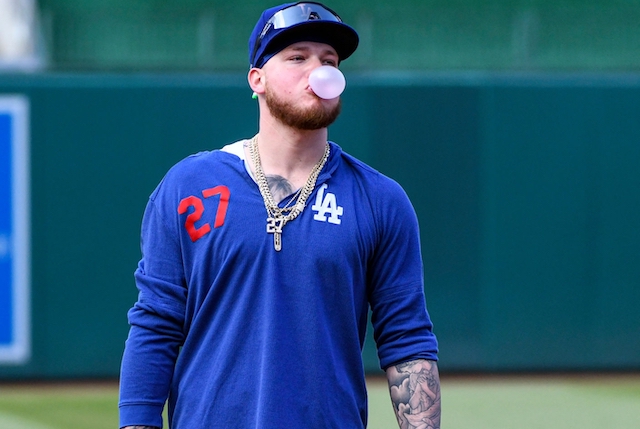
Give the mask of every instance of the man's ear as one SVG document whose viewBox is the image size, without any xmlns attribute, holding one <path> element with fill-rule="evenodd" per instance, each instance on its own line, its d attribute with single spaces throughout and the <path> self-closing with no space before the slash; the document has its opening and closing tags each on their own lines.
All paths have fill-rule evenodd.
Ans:
<svg viewBox="0 0 640 429">
<path fill-rule="evenodd" d="M 248 73 L 248 82 L 250 87 L 255 94 L 264 94 L 265 90 L 264 85 L 264 74 L 262 69 L 256 68 L 252 68 Z"/>
</svg>

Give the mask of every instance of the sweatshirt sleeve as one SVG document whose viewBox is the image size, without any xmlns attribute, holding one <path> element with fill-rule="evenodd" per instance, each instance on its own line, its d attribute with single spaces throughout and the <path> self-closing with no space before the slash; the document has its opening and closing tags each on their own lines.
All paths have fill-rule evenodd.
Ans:
<svg viewBox="0 0 640 429">
<path fill-rule="evenodd" d="M 136 285 L 139 291 L 138 299 L 128 314 L 130 330 L 126 343 L 121 366 L 119 407 L 120 411 L 120 427 L 132 425 L 145 425 L 162 427 L 162 411 L 167 398 L 179 349 L 184 340 L 184 326 L 186 299 L 186 285 L 178 236 L 171 223 L 167 223 L 156 205 L 157 189 L 148 202 L 143 219 L 141 239 L 142 258 L 135 273 Z"/>
<path fill-rule="evenodd" d="M 424 292 L 424 281 L 418 222 L 414 209 L 403 189 L 393 180 L 381 176 L 377 194 L 376 211 L 377 246 L 369 268 L 369 298 L 372 311 L 372 320 L 381 368 L 385 370 L 391 365 L 415 359 L 437 360 L 438 347 L 431 320 L 427 311 Z"/>
</svg>

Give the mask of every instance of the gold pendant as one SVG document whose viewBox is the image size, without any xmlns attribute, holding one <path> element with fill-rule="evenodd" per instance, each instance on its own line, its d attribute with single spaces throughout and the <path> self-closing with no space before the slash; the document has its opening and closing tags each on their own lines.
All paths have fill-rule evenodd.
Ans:
<svg viewBox="0 0 640 429">
<path fill-rule="evenodd" d="M 268 233 L 274 234 L 274 249 L 279 252 L 282 248 L 282 238 L 281 240 L 282 228 L 285 223 L 285 218 L 278 218 L 268 217 L 267 220 L 267 225 L 266 229 Z"/>
<path fill-rule="evenodd" d="M 281 236 L 281 232 L 275 232 L 274 235 L 274 249 L 279 252 L 282 248 Z"/>
</svg>

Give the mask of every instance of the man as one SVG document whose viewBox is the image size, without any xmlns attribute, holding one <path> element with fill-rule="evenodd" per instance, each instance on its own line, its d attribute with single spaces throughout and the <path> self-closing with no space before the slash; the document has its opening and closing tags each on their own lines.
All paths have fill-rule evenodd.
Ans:
<svg viewBox="0 0 640 429">
<path fill-rule="evenodd" d="M 131 327 L 122 362 L 120 404 L 121 427 L 162 427 L 162 408 L 168 396 L 169 420 L 172 429 L 261 428 L 366 428 L 367 398 L 361 354 L 370 307 L 381 366 L 387 372 L 398 421 L 401 428 L 440 428 L 440 400 L 436 341 L 424 303 L 421 256 L 416 215 L 400 185 L 343 152 L 338 145 L 327 141 L 327 128 L 340 113 L 340 98 L 325 100 L 313 94 L 307 79 L 312 70 L 322 65 L 336 66 L 356 50 L 358 34 L 329 9 L 320 4 L 307 2 L 280 6 L 265 10 L 250 36 L 248 82 L 257 97 L 260 109 L 259 133 L 253 138 L 189 157 L 172 168 L 149 198 L 142 226 L 142 259 L 135 275 L 140 298 L 128 314 Z"/>
</svg>

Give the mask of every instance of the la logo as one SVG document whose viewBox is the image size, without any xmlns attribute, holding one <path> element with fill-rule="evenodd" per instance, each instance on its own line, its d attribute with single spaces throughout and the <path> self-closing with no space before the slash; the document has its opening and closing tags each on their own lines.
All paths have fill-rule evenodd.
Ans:
<svg viewBox="0 0 640 429">
<path fill-rule="evenodd" d="M 343 207 L 337 205 L 335 194 L 331 193 L 324 193 L 328 186 L 327 184 L 323 184 L 318 190 L 315 202 L 315 204 L 310 208 L 317 213 L 314 216 L 314 220 L 332 223 L 333 224 L 340 224 L 342 220 L 338 217 L 343 215 Z"/>
</svg>

